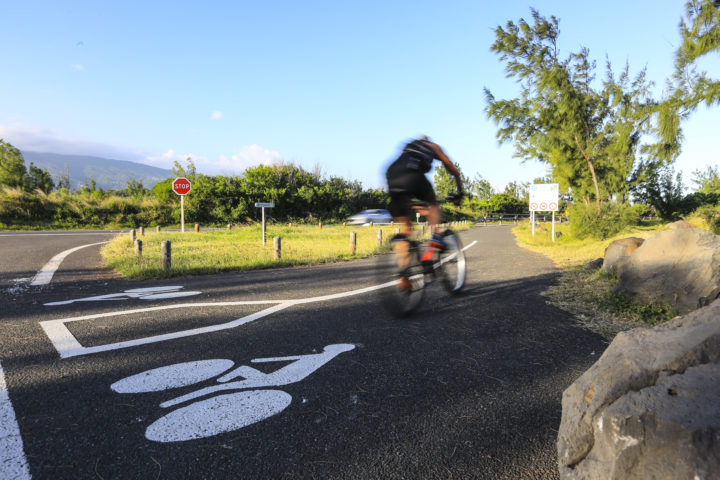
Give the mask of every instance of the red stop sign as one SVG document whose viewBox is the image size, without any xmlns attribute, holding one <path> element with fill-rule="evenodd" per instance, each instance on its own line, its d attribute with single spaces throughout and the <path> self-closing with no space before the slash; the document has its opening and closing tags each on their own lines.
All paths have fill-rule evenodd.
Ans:
<svg viewBox="0 0 720 480">
<path fill-rule="evenodd" d="M 184 195 L 188 194 L 191 190 L 191 185 L 190 181 L 183 177 L 175 179 L 172 183 L 172 189 L 176 194 L 180 195 Z"/>
</svg>

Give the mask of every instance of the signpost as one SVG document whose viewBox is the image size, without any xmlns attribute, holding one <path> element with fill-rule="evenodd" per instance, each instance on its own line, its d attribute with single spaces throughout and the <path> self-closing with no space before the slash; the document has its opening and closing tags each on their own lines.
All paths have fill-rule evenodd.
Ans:
<svg viewBox="0 0 720 480">
<path fill-rule="evenodd" d="M 559 184 L 534 184 L 530 186 L 529 199 L 529 209 L 531 213 L 532 234 L 534 237 L 535 231 L 535 211 L 552 211 L 552 240 L 554 243 L 555 235 L 555 212 L 558 211 L 559 201 Z"/>
<path fill-rule="evenodd" d="M 181 232 L 184 232 L 184 196 L 188 194 L 191 190 L 192 186 L 190 181 L 183 177 L 180 177 L 175 179 L 172 183 L 172 189 L 176 194 L 180 196 L 181 200 Z"/>
<path fill-rule="evenodd" d="M 262 245 L 265 246 L 266 242 L 266 229 L 265 212 L 265 208 L 274 208 L 274 203 L 270 202 L 256 202 L 254 207 L 258 207 L 262 209 Z"/>
</svg>

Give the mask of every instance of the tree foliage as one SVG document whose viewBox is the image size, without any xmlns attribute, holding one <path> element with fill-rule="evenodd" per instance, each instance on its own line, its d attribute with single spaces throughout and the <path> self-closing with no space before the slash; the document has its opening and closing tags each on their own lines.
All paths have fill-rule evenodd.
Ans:
<svg viewBox="0 0 720 480">
<path fill-rule="evenodd" d="M 545 18 L 532 9 L 532 24 L 521 19 L 516 23 L 511 21 L 495 30 L 496 39 L 491 48 L 505 64 L 506 75 L 520 84 L 520 96 L 509 100 L 499 100 L 486 88 L 487 116 L 499 125 L 497 136 L 500 143 L 513 143 L 516 156 L 524 160 L 537 160 L 549 165 L 552 177 L 558 180 L 562 189 L 571 189 L 574 197 L 588 204 L 594 200 L 599 211 L 601 202 L 614 196 L 621 201 L 625 200 L 631 186 L 640 182 L 650 173 L 673 157 L 652 155 L 652 150 L 641 143 L 643 136 L 652 132 L 651 116 L 654 103 L 648 93 L 651 85 L 646 78 L 644 69 L 631 78 L 628 64 L 618 76 L 614 74 L 610 62 L 606 61 L 606 73 L 599 89 L 595 87 L 595 62 L 591 60 L 589 50 L 584 48 L 561 59 L 558 48 L 559 20 L 555 17 Z"/>
<path fill-rule="evenodd" d="M 0 139 L 0 186 L 5 186 L 27 191 L 33 191 L 38 189 L 48 194 L 54 187 L 54 183 L 51 176 L 47 170 L 38 168 L 32 163 L 26 168 L 22 154 L 17 148 L 6 142 Z"/>
</svg>

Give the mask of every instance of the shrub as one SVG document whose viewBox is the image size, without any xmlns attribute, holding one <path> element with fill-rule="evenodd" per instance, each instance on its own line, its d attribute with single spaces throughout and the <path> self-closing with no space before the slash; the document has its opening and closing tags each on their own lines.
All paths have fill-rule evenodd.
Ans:
<svg viewBox="0 0 720 480">
<path fill-rule="evenodd" d="M 603 239 L 613 236 L 629 226 L 637 223 L 638 219 L 638 211 L 627 205 L 612 203 L 603 203 L 599 214 L 595 205 L 577 204 L 573 205 L 570 211 L 570 221 L 571 233 L 578 238 L 582 239 L 588 237 Z"/>
<path fill-rule="evenodd" d="M 697 213 L 707 222 L 708 226 L 713 233 L 720 236 L 720 205 L 716 205 L 714 206 L 706 206 L 699 209 Z"/>
</svg>

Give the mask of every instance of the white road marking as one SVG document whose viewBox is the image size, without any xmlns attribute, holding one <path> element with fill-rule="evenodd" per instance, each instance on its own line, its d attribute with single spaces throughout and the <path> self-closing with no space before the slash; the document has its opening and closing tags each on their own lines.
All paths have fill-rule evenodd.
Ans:
<svg viewBox="0 0 720 480">
<path fill-rule="evenodd" d="M 76 247 L 62 252 L 56 255 L 35 275 L 30 284 L 32 286 L 40 286 L 49 284 L 54 274 L 63 260 L 70 254 L 81 249 L 91 246 L 104 244 L 109 242 L 99 242 L 97 243 L 89 244 Z"/>
<path fill-rule="evenodd" d="M 54 306 L 70 304 L 76 302 L 112 301 L 121 300 L 125 300 L 131 298 L 138 298 L 144 300 L 151 300 L 175 298 L 197 295 L 203 293 L 199 291 L 193 291 L 179 292 L 184 286 L 161 286 L 159 287 L 150 287 L 126 290 L 121 293 L 103 295 L 63 301 L 45 303 L 44 306 Z"/>
<path fill-rule="evenodd" d="M 104 352 L 209 333 L 235 328 L 252 322 L 292 306 L 338 299 L 366 293 L 392 286 L 396 281 L 386 283 L 344 292 L 302 299 L 253 301 L 185 303 L 87 315 L 39 322 L 41 326 L 62 358 L 67 358 Z M 67 328 L 66 323 L 125 315 L 182 308 L 213 307 L 255 305 L 273 305 L 273 306 L 243 317 L 225 323 L 136 339 L 120 342 L 90 347 L 83 347 Z M 475 245 L 478 241 L 474 241 L 461 250 L 465 251 Z"/>
<path fill-rule="evenodd" d="M 34 233 L 12 234 L 0 234 L 0 237 L 9 237 L 32 236 L 75 236 L 98 235 L 111 235 L 119 233 L 123 233 L 123 231 L 109 231 L 105 233 L 96 232 L 80 233 Z"/>
<path fill-rule="evenodd" d="M 2 366 L 0 364 L 0 478 L 7 479 L 25 480 L 31 478 L 26 458 L 23 449 L 22 440 L 13 407 L 9 397 L 7 386 Z"/>
</svg>

